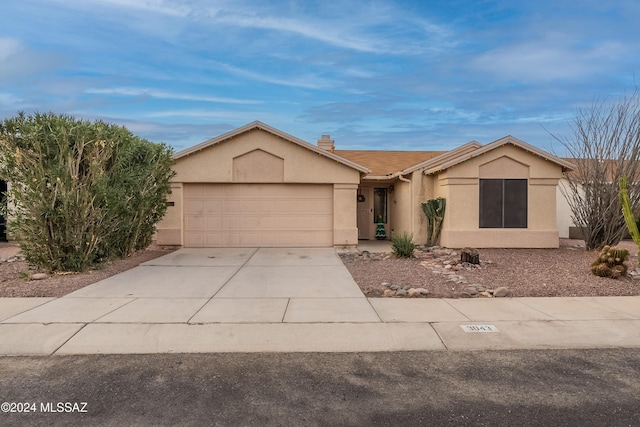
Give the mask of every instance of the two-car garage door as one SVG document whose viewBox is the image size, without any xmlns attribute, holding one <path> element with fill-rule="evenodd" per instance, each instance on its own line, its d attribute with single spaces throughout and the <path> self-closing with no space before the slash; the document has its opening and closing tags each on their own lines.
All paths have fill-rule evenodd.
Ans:
<svg viewBox="0 0 640 427">
<path fill-rule="evenodd" d="M 184 184 L 184 247 L 231 247 L 277 246 L 320 247 L 333 245 L 333 185 L 293 184 Z"/>
</svg>

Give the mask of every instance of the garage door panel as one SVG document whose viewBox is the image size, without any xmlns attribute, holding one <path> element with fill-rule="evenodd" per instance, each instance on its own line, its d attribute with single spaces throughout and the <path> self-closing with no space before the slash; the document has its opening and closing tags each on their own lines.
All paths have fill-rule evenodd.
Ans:
<svg viewBox="0 0 640 427">
<path fill-rule="evenodd" d="M 208 214 L 216 213 L 220 213 L 223 209 L 223 205 L 222 201 L 218 200 L 207 200 L 203 202 L 204 208 L 204 212 Z"/>
<path fill-rule="evenodd" d="M 203 212 L 204 210 L 204 201 L 202 200 L 188 200 L 185 204 L 187 214 L 199 214 Z"/>
<path fill-rule="evenodd" d="M 333 189 L 331 185 L 263 184 L 186 184 L 184 191 L 186 209 L 184 222 L 185 228 L 185 246 L 191 247 L 240 246 L 333 246 Z"/>
</svg>

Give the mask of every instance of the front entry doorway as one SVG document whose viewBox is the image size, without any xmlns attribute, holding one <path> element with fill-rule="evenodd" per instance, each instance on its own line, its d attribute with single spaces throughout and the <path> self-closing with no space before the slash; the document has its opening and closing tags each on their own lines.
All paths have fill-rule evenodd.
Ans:
<svg viewBox="0 0 640 427">
<path fill-rule="evenodd" d="M 375 239 L 380 234 L 378 230 L 380 222 L 382 223 L 385 231 L 386 239 L 389 235 L 388 198 L 388 188 L 384 187 L 361 187 L 358 190 L 357 215 L 358 238 L 361 240 L 368 240 Z"/>
</svg>

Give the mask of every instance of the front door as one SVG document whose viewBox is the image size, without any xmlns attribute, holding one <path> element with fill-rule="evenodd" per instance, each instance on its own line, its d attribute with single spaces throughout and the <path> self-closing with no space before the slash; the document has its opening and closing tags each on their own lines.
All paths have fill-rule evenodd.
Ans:
<svg viewBox="0 0 640 427">
<path fill-rule="evenodd" d="M 366 240 L 373 238 L 372 232 L 373 228 L 373 189 L 369 187 L 358 188 L 357 215 L 358 238 Z"/>
</svg>

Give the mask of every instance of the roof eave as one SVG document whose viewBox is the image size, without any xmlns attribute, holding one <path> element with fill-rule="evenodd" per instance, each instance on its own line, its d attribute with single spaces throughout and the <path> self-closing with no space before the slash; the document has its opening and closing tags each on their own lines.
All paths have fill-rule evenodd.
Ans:
<svg viewBox="0 0 640 427">
<path fill-rule="evenodd" d="M 574 165 L 564 160 L 542 150 L 516 138 L 508 135 L 469 153 L 464 154 L 434 168 L 424 171 L 425 175 L 430 175 L 445 170 L 462 162 L 479 156 L 507 144 L 511 144 L 524 150 L 554 163 L 562 167 L 563 172 L 567 170 L 573 170 Z"/>
<path fill-rule="evenodd" d="M 215 145 L 246 132 L 256 129 L 260 129 L 279 137 L 294 143 L 309 150 L 364 173 L 369 173 L 370 169 L 307 142 L 279 130 L 259 121 L 255 121 L 248 124 L 211 139 L 205 141 L 194 146 L 174 154 L 172 159 L 178 159 L 189 155 Z"/>
</svg>

